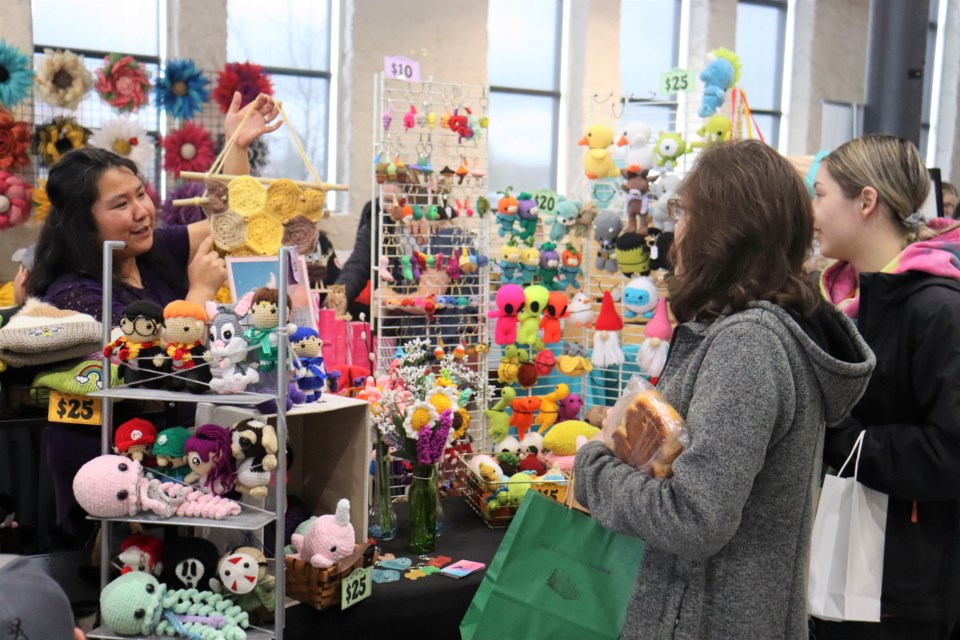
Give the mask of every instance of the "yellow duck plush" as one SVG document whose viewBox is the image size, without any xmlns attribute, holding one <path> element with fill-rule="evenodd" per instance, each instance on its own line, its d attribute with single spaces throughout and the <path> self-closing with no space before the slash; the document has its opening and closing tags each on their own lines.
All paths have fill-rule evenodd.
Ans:
<svg viewBox="0 0 960 640">
<path fill-rule="evenodd" d="M 612 178 L 620 177 L 620 172 L 607 149 L 614 143 L 614 134 L 610 127 L 600 124 L 595 124 L 588 127 L 584 136 L 579 140 L 578 145 L 589 147 L 583 161 L 584 170 L 588 179 Z"/>
</svg>

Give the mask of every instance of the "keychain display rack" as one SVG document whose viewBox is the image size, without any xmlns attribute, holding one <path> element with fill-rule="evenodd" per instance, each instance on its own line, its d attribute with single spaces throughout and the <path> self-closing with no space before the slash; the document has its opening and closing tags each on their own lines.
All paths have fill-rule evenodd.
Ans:
<svg viewBox="0 0 960 640">
<path fill-rule="evenodd" d="M 275 424 L 278 444 L 277 457 L 278 469 L 286 469 L 287 417 L 285 409 L 285 397 L 287 388 L 286 367 L 288 353 L 287 340 L 280 340 L 277 349 L 278 384 L 275 395 L 245 392 L 237 394 L 196 394 L 123 386 L 111 388 L 109 375 L 103 377 L 103 389 L 90 395 L 103 398 L 101 434 L 101 454 L 111 453 L 113 443 L 113 402 L 126 399 L 247 406 L 250 415 L 257 415 L 252 406 L 272 398 L 277 404 Z M 220 520 L 192 517 L 163 518 L 147 513 L 115 518 L 92 518 L 101 522 L 100 571 L 101 590 L 109 580 L 111 558 L 111 524 L 119 522 L 169 526 L 205 527 L 210 529 L 246 532 L 248 541 L 264 546 L 263 531 L 269 524 L 283 522 L 286 505 L 286 475 L 278 472 L 265 505 L 268 510 L 241 501 L 241 513 Z M 104 294 L 102 318 L 111 318 L 112 299 L 113 252 L 124 247 L 126 243 L 107 240 L 104 244 L 103 279 Z M 275 526 L 274 557 L 267 560 L 276 579 L 276 602 L 284 603 L 285 577 L 282 555 L 285 539 L 284 527 Z M 282 640 L 285 615 L 283 604 L 275 608 L 273 629 L 252 626 L 246 630 L 247 640 Z M 106 627 L 98 627 L 86 635 L 91 638 L 118 640 L 129 637 L 119 635 Z M 278 292 L 280 299 L 285 299 L 287 292 L 287 269 L 279 267 Z M 282 266 L 290 260 L 289 249 L 281 248 L 278 258 Z M 287 313 L 285 305 L 280 305 L 278 326 L 285 326 Z M 104 322 L 104 344 L 110 343 L 111 324 Z M 104 356 L 103 371 L 110 371 L 111 356 Z M 249 535 L 258 530 L 260 535 Z"/>
<path fill-rule="evenodd" d="M 378 74 L 374 78 L 373 171 L 371 190 L 383 211 L 372 223 L 376 239 L 371 248 L 371 282 L 375 284 L 370 304 L 376 327 L 376 360 L 379 371 L 385 371 L 401 344 L 419 337 L 449 353 L 462 347 L 465 359 L 481 371 L 487 371 L 487 315 L 490 284 L 488 216 L 481 213 L 478 199 L 487 197 L 486 172 L 488 165 L 486 121 L 488 103 L 486 87 L 430 81 L 416 83 L 390 79 Z M 468 407 L 472 417 L 469 433 L 475 443 L 483 443 L 487 437 L 482 409 L 473 402 Z M 389 214 L 405 207 L 423 214 L 396 219 Z M 415 264 L 418 254 L 425 256 L 426 268 Z"/>
</svg>

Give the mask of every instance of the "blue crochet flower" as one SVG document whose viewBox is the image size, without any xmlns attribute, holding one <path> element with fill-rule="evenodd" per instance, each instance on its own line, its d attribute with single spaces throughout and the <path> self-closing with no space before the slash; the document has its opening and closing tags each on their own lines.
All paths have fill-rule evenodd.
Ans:
<svg viewBox="0 0 960 640">
<path fill-rule="evenodd" d="M 7 44 L 5 40 L 0 39 L 0 105 L 12 107 L 27 97 L 33 82 L 34 73 L 31 67 L 29 58 L 18 48 Z"/>
<path fill-rule="evenodd" d="M 210 91 L 207 87 L 209 81 L 190 59 L 174 59 L 167 63 L 165 75 L 156 85 L 158 104 L 176 119 L 190 119 L 202 110 L 202 105 L 209 100 Z"/>
</svg>

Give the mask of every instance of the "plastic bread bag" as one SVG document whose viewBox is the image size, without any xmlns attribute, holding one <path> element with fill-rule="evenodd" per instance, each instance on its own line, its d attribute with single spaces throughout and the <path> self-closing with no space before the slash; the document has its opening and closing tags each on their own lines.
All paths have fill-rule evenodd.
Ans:
<svg viewBox="0 0 960 640">
<path fill-rule="evenodd" d="M 650 383 L 640 375 L 635 374 L 629 381 L 624 392 L 610 411 L 603 423 L 602 440 L 622 461 L 636 468 L 649 472 L 654 477 L 668 477 L 672 475 L 672 463 L 690 442 L 683 419 L 678 413 Z"/>
</svg>

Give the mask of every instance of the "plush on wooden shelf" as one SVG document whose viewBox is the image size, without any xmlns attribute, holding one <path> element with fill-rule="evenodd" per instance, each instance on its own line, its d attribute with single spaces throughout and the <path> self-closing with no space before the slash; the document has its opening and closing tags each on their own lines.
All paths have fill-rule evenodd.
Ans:
<svg viewBox="0 0 960 640">
<path fill-rule="evenodd" d="M 350 521 L 350 502 L 346 498 L 338 501 L 335 515 L 322 515 L 314 521 L 305 535 L 293 534 L 292 543 L 297 551 L 296 557 L 309 563 L 315 568 L 326 568 L 335 565 L 338 561 L 351 555 L 354 551 L 355 531 Z"/>
<path fill-rule="evenodd" d="M 122 456 L 112 455 L 101 455 L 84 464 L 77 473 L 73 482 L 73 492 L 78 504 L 91 516 L 102 518 L 114 518 L 134 515 L 147 511 L 165 518 L 176 516 L 187 516 L 220 519 L 240 513 L 240 505 L 234 501 L 202 492 L 184 485 L 145 477 L 143 466 L 138 462 Z"/>
</svg>

